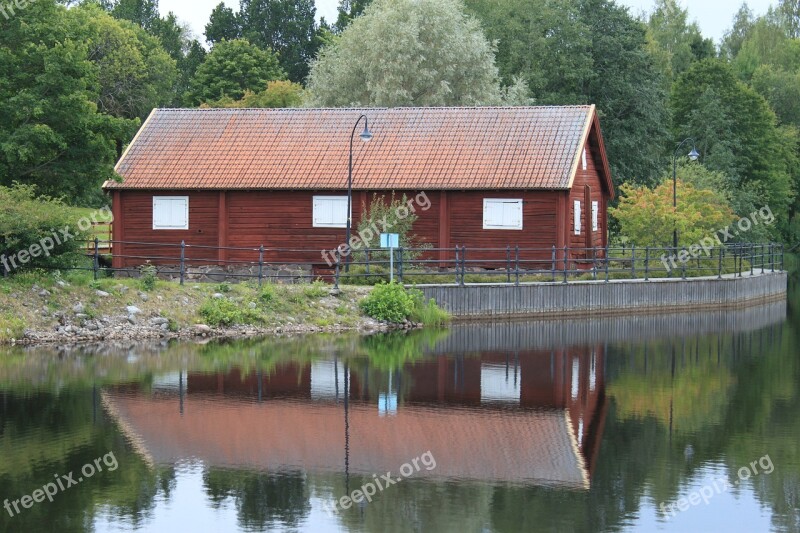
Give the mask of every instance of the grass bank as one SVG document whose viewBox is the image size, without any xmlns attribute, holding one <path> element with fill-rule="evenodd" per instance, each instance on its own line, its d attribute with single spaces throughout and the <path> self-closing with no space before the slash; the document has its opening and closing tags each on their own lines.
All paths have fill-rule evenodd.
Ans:
<svg viewBox="0 0 800 533">
<path fill-rule="evenodd" d="M 414 303 L 407 313 L 386 317 L 373 314 L 363 305 L 373 288 L 368 287 L 344 287 L 339 291 L 333 291 L 331 286 L 320 282 L 294 285 L 245 283 L 237 284 L 180 284 L 159 280 L 148 273 L 137 279 L 102 278 L 94 281 L 88 272 L 50 273 L 35 271 L 21 273 L 0 281 L 0 343 L 19 342 L 47 342 L 191 336 L 254 336 L 276 334 L 355 330 L 372 331 L 438 324 L 448 319 L 436 306 L 422 300 L 415 292 L 403 291 Z"/>
</svg>

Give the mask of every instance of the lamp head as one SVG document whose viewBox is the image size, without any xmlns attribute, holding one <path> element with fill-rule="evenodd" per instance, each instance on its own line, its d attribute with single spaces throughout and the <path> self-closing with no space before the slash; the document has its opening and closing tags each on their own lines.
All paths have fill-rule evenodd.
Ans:
<svg viewBox="0 0 800 533">
<path fill-rule="evenodd" d="M 368 128 L 366 124 L 365 127 L 363 131 L 360 135 L 360 137 L 363 142 L 367 142 L 371 140 L 373 137 L 373 135 Z"/>
<path fill-rule="evenodd" d="M 691 152 L 688 155 L 691 161 L 696 161 L 699 159 L 700 155 L 696 150 L 696 148 L 693 148 Z"/>
</svg>

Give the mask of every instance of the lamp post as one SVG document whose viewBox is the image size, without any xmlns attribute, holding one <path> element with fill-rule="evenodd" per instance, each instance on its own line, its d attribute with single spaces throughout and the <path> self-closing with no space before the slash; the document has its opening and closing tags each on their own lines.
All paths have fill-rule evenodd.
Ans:
<svg viewBox="0 0 800 533">
<path fill-rule="evenodd" d="M 366 115 L 362 114 L 357 120 L 353 128 L 350 139 L 349 162 L 348 184 L 347 207 L 346 238 L 345 243 L 347 251 L 345 266 L 345 271 L 349 272 L 350 255 L 351 251 L 350 246 L 352 215 L 352 185 L 353 163 L 353 143 L 356 130 L 362 119 L 364 119 L 364 129 L 360 136 L 362 142 L 367 142 L 371 140 L 373 136 L 368 127 L 368 119 Z"/>
<path fill-rule="evenodd" d="M 677 216 L 677 160 L 679 152 L 687 143 L 692 142 L 690 143 L 694 146 L 688 156 L 692 161 L 697 161 L 699 154 L 696 150 L 694 138 L 688 138 L 678 144 L 673 156 L 673 207 Z M 678 242 L 677 227 L 675 225 L 673 233 L 673 246 L 677 254 Z"/>
</svg>

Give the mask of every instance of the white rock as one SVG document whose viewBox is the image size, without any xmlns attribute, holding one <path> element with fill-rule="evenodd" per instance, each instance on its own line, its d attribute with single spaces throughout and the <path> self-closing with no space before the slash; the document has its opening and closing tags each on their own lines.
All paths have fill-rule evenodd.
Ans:
<svg viewBox="0 0 800 533">
<path fill-rule="evenodd" d="M 141 313 L 142 312 L 138 307 L 134 306 L 128 306 L 127 305 L 126 310 L 129 315 L 136 315 Z"/>
<path fill-rule="evenodd" d="M 107 292 L 101 290 L 97 290 L 96 293 L 97 296 L 104 297 L 108 297 L 110 294 Z"/>
<path fill-rule="evenodd" d="M 216 299 L 220 299 L 224 298 L 224 295 L 221 293 L 214 293 L 212 296 L 212 298 Z"/>
<path fill-rule="evenodd" d="M 85 312 L 85 308 L 83 304 L 79 302 L 73 308 L 73 312 L 79 314 L 81 314 Z"/>
</svg>

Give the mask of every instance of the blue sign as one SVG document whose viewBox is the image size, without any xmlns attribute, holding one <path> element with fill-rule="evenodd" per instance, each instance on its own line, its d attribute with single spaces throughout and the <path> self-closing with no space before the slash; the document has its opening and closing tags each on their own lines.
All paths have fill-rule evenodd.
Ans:
<svg viewBox="0 0 800 533">
<path fill-rule="evenodd" d="M 381 248 L 388 248 L 390 249 L 399 248 L 399 234 L 390 234 L 384 233 L 380 235 L 380 244 Z"/>
</svg>

